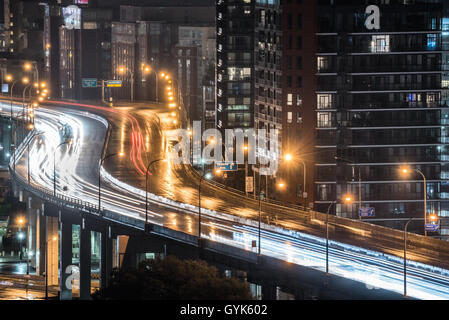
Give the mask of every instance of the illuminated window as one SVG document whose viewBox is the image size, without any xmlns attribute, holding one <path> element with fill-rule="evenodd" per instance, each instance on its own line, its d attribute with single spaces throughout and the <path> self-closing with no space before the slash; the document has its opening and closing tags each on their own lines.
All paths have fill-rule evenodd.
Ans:
<svg viewBox="0 0 449 320">
<path fill-rule="evenodd" d="M 296 103 L 298 107 L 302 106 L 302 99 L 300 94 L 297 94 L 296 99 Z"/>
<path fill-rule="evenodd" d="M 228 67 L 228 72 L 229 80 L 232 81 L 245 80 L 250 78 L 251 76 L 251 69 L 249 68 L 242 68 L 230 67 L 229 69 Z"/>
<path fill-rule="evenodd" d="M 287 123 L 292 123 L 292 112 L 288 112 L 287 115 Z"/>
<path fill-rule="evenodd" d="M 318 96 L 318 109 L 328 109 L 332 108 L 332 95 L 330 94 L 321 94 L 319 95 Z"/>
<path fill-rule="evenodd" d="M 329 61 L 327 57 L 318 57 L 317 61 L 318 63 L 318 71 L 320 71 L 325 70 L 329 68 Z"/>
<path fill-rule="evenodd" d="M 319 112 L 318 115 L 318 127 L 323 128 L 327 128 L 331 127 L 332 123 L 331 122 L 331 113 L 329 112 Z"/>
<path fill-rule="evenodd" d="M 297 124 L 302 124 L 303 121 L 302 114 L 301 112 L 297 112 Z"/>
<path fill-rule="evenodd" d="M 380 52 L 390 52 L 390 36 L 388 35 L 374 35 L 372 36 L 371 47 L 371 52 L 375 53 Z"/>
<path fill-rule="evenodd" d="M 437 46 L 437 35 L 435 34 L 428 34 L 427 37 L 427 48 L 431 50 L 435 49 Z"/>
<path fill-rule="evenodd" d="M 293 104 L 293 96 L 292 94 L 288 94 L 287 97 L 287 104 L 288 106 L 292 106 Z"/>
</svg>

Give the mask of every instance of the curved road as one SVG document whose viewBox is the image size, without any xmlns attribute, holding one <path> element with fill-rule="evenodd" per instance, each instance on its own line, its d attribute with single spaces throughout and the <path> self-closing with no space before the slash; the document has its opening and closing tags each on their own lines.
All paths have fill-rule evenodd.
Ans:
<svg viewBox="0 0 449 320">
<path fill-rule="evenodd" d="M 70 126 L 73 144 L 61 147 L 56 153 L 57 192 L 97 204 L 99 162 L 107 132 L 100 119 L 91 115 L 96 113 L 107 119 L 113 125 L 106 154 L 124 152 L 124 157 L 115 156 L 108 159 L 104 165 L 105 171 L 119 184 L 113 185 L 110 180 L 102 182 L 102 207 L 125 215 L 138 216 L 144 219 L 145 212 L 144 193 L 146 165 L 149 161 L 163 157 L 167 145 L 163 132 L 173 129 L 170 115 L 164 107 L 157 105 L 144 109 L 134 107 L 116 108 L 82 105 L 65 105 L 42 107 L 36 113 L 35 130 L 44 132 L 42 139 L 38 137 L 31 143 L 30 155 L 25 150 L 15 168 L 23 177 L 27 176 L 27 161 L 29 155 L 31 184 L 53 190 L 53 155 L 56 147 L 61 141 L 61 128 Z M 160 162 L 152 168 L 149 180 L 150 203 L 150 221 L 186 233 L 197 234 L 197 190 L 198 176 L 187 167 Z M 274 232 L 263 229 L 261 246 L 263 254 L 277 257 L 291 263 L 296 263 L 324 271 L 325 248 L 323 239 L 315 236 L 322 235 L 322 224 L 312 225 L 309 214 L 291 209 L 264 204 L 264 215 L 278 214 L 278 224 L 287 229 L 293 229 L 301 232 Z M 203 213 L 202 236 L 252 251 L 251 240 L 257 240 L 257 229 L 240 225 L 219 218 L 222 213 L 258 220 L 257 202 L 206 184 L 202 192 Z M 402 292 L 402 260 L 396 257 L 336 242 L 331 242 L 330 259 L 330 272 L 363 282 L 370 286 Z M 410 262 L 409 273 L 409 294 L 414 297 L 426 299 L 449 299 L 449 271 Z M 354 239 L 363 239 L 362 235 L 354 231 Z M 170 200 L 183 204 L 176 206 Z"/>
</svg>

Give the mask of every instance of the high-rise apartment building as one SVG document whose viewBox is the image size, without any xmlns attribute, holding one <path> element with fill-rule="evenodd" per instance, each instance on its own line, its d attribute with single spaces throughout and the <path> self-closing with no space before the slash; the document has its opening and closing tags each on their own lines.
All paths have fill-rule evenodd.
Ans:
<svg viewBox="0 0 449 320">
<path fill-rule="evenodd" d="M 227 129 L 241 129 L 245 132 L 249 129 L 265 129 L 268 134 L 276 132 L 279 136 L 279 148 L 272 154 L 259 150 L 259 156 L 275 158 L 279 156 L 282 136 L 282 90 L 281 86 L 282 76 L 282 36 L 281 25 L 282 13 L 279 0 L 217 0 L 217 127 L 222 130 Z"/>
<path fill-rule="evenodd" d="M 347 193 L 352 194 L 355 201 L 352 205 L 336 204 L 336 215 L 357 219 L 359 207 L 374 208 L 376 218 L 424 218 L 424 185 L 420 170 L 427 180 L 427 214 L 438 214 L 443 217 L 449 215 L 449 148 L 447 144 L 449 135 L 448 79 L 449 21 L 447 1 L 403 0 L 356 1 L 338 0 L 319 0 L 317 29 L 318 47 L 317 51 L 318 85 L 316 94 L 317 104 L 317 147 L 316 208 L 324 212 L 331 202 L 341 198 Z M 391 221 L 384 224 L 402 229 L 403 221 Z M 401 166 L 408 166 L 412 171 L 407 175 L 401 175 Z M 422 232 L 423 226 L 422 221 L 411 227 Z M 449 230 L 443 226 L 442 233 L 447 234 Z"/>
</svg>

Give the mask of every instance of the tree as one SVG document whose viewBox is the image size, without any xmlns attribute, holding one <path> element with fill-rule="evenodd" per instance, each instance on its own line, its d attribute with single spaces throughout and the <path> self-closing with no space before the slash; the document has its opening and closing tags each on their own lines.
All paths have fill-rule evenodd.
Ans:
<svg viewBox="0 0 449 320">
<path fill-rule="evenodd" d="M 106 300 L 125 299 L 140 300 L 231 300 L 251 300 L 252 298 L 248 284 L 240 281 L 234 278 L 227 278 L 220 276 L 216 268 L 200 260 L 188 260 L 182 261 L 177 258 L 169 255 L 166 259 L 149 260 L 142 262 L 136 270 L 113 271 L 110 287 L 98 291 L 93 295 L 93 299 Z"/>
</svg>

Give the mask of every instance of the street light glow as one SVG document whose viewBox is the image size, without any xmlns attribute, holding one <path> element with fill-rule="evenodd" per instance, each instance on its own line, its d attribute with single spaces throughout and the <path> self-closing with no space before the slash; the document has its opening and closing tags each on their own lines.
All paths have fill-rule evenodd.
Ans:
<svg viewBox="0 0 449 320">
<path fill-rule="evenodd" d="M 351 204 L 353 201 L 353 197 L 350 195 L 346 195 L 344 198 L 344 202 L 347 204 Z"/>
</svg>

